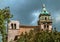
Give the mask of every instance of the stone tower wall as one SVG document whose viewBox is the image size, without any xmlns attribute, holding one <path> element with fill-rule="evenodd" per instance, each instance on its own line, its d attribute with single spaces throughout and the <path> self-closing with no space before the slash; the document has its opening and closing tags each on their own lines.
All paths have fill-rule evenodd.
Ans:
<svg viewBox="0 0 60 42">
<path fill-rule="evenodd" d="M 16 35 L 19 35 L 19 22 L 17 21 L 11 21 L 8 25 L 8 42 L 13 41 Z M 14 24 L 16 24 L 16 28 L 14 28 Z M 11 25 L 11 24 L 13 24 L 13 29 Z"/>
</svg>

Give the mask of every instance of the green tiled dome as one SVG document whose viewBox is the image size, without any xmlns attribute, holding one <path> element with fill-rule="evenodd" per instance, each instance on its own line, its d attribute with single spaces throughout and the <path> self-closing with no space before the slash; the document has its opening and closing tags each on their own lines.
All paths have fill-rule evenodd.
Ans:
<svg viewBox="0 0 60 42">
<path fill-rule="evenodd" d="M 46 4 L 43 4 L 43 8 L 40 14 L 48 14 L 50 13 L 46 10 L 45 5 Z"/>
</svg>

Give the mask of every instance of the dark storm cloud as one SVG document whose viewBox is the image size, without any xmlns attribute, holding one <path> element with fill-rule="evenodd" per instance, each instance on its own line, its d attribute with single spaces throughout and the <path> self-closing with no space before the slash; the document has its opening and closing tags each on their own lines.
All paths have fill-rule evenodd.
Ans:
<svg viewBox="0 0 60 42">
<path fill-rule="evenodd" d="M 60 12 L 60 0 L 2 0 L 2 1 L 0 1 L 0 8 L 4 8 L 4 7 L 9 6 L 11 11 L 11 14 L 13 14 L 14 15 L 13 20 L 19 20 L 21 24 L 26 24 L 27 25 L 29 24 L 29 25 L 33 25 L 30 23 L 35 22 L 34 24 L 37 23 L 35 21 L 37 21 L 38 18 L 37 16 L 39 15 L 37 14 L 37 16 L 35 16 L 36 11 L 41 11 L 42 8 L 42 3 L 46 4 L 46 7 L 48 11 L 49 11 L 54 19 L 53 23 L 55 25 L 58 24 L 57 28 L 59 29 L 60 24 L 58 24 L 58 23 L 60 23 L 60 22 L 59 22 L 60 20 L 58 21 L 58 23 L 56 22 L 56 23 L 54 22 L 58 16 L 55 16 L 60 14 L 59 12 Z M 34 15 L 32 15 L 34 13 Z M 55 12 L 58 12 L 58 13 Z M 35 13 L 34 12 L 35 11 Z M 58 14 L 59 13 L 59 14 Z"/>
<path fill-rule="evenodd" d="M 15 10 L 16 11 L 14 15 L 16 15 L 16 18 L 23 24 L 29 24 L 34 20 L 34 16 L 32 16 L 32 12 L 34 12 L 36 10 L 40 10 L 41 7 L 40 6 L 41 3 L 40 0 L 36 1 L 38 0 L 26 0 L 25 3 L 24 2 L 21 6 L 19 3 L 15 3 L 17 4 L 16 9 L 15 7 L 13 8 L 12 9 L 13 12 Z M 38 2 L 38 3 L 37 4 L 37 2 Z"/>
</svg>

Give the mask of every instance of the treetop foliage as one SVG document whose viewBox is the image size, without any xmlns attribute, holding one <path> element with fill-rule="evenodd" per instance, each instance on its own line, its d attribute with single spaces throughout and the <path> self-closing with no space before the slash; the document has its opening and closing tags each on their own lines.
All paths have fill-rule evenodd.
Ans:
<svg viewBox="0 0 60 42">
<path fill-rule="evenodd" d="M 17 41 L 15 42 L 60 42 L 60 32 L 58 32 L 55 30 L 54 30 L 50 32 L 45 31 L 41 32 L 42 31 L 36 32 L 33 31 L 35 30 L 31 30 L 28 34 L 27 31 L 24 35 L 23 32 L 19 37 L 21 38 L 17 39 Z"/>
</svg>

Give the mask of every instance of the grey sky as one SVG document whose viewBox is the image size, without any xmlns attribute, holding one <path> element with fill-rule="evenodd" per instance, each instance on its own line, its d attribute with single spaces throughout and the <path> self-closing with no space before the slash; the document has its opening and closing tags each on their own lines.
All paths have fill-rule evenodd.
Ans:
<svg viewBox="0 0 60 42">
<path fill-rule="evenodd" d="M 57 27 L 57 28 L 60 32 L 60 27 L 59 29 L 60 25 L 60 0 L 0 0 L 0 7 L 1 9 L 8 6 L 10 7 L 11 13 L 12 14 L 14 15 L 13 20 L 17 20 L 20 21 L 21 24 L 28 25 L 37 25 L 38 17 L 42 9 L 42 3 L 46 4 L 46 6 L 47 10 L 51 13 L 53 20 L 54 18 L 53 22 L 53 26 L 56 27 Z"/>
</svg>

